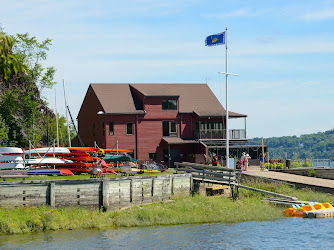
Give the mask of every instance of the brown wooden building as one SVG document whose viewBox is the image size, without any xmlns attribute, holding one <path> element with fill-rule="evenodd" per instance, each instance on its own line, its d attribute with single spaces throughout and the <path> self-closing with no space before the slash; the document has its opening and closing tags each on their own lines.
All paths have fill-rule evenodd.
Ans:
<svg viewBox="0 0 334 250">
<path fill-rule="evenodd" d="M 170 166 L 176 161 L 185 160 L 204 162 L 209 150 L 216 152 L 220 155 L 224 154 L 226 131 L 225 127 L 226 111 L 216 97 L 207 84 L 90 84 L 78 115 L 78 126 L 79 134 L 85 146 L 93 146 L 95 142 L 102 148 L 114 148 L 117 141 L 120 148 L 133 150 L 135 158 L 139 160 L 152 159 Z M 245 129 L 229 129 L 231 148 L 235 144 L 247 142 L 246 137 L 246 115 L 233 112 L 229 112 L 230 119 L 245 118 Z"/>
</svg>

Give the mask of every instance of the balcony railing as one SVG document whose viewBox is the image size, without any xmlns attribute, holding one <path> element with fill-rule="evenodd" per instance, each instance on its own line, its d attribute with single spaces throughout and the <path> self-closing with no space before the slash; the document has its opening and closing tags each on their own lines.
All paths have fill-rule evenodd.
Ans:
<svg viewBox="0 0 334 250">
<path fill-rule="evenodd" d="M 194 138 L 197 139 L 226 139 L 226 131 L 225 129 L 221 130 L 212 129 L 209 129 L 205 130 L 195 130 L 194 133 Z M 229 139 L 246 139 L 246 130 L 244 129 L 231 129 L 233 130 L 229 130 Z"/>
</svg>

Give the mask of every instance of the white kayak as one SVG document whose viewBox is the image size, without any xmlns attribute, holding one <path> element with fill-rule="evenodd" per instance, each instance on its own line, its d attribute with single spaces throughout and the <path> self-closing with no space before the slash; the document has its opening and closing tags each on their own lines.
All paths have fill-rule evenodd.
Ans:
<svg viewBox="0 0 334 250">
<path fill-rule="evenodd" d="M 23 163 L 23 158 L 21 156 L 17 155 L 0 155 L 0 163 L 5 162 Z"/>
<path fill-rule="evenodd" d="M 67 163 L 72 163 L 72 161 L 68 160 L 62 159 L 51 157 L 46 157 L 44 158 L 39 158 L 25 159 L 25 163 L 28 165 L 41 165 L 41 164 L 45 165 L 49 164 L 50 165 L 62 164 Z"/>
<path fill-rule="evenodd" d="M 0 163 L 0 169 L 23 169 L 25 168 L 23 164 L 19 163 Z"/>
<path fill-rule="evenodd" d="M 68 148 L 60 147 L 46 147 L 44 148 L 34 148 L 29 151 L 30 150 L 25 150 L 24 153 L 27 154 L 70 154 L 70 150 Z"/>
<path fill-rule="evenodd" d="M 20 148 L 14 147 L 0 147 L 0 154 L 22 154 L 23 152 L 24 151 Z"/>
</svg>

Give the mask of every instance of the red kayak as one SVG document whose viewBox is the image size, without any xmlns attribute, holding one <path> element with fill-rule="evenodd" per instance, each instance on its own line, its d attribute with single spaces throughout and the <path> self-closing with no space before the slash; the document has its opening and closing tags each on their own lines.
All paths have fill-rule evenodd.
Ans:
<svg viewBox="0 0 334 250">
<path fill-rule="evenodd" d="M 89 147 L 67 147 L 72 153 L 73 151 L 76 152 L 80 151 L 89 152 L 99 152 L 100 150 L 99 148 Z"/>
<path fill-rule="evenodd" d="M 115 149 L 103 149 L 105 153 L 111 153 L 109 152 L 116 153 L 118 152 L 119 153 L 130 153 L 134 152 L 132 150 L 122 149 L 117 149 L 119 150 Z"/>
<path fill-rule="evenodd" d="M 64 175 L 74 175 L 72 171 L 68 169 L 64 169 L 60 168 L 61 169 L 57 169 Z"/>
<path fill-rule="evenodd" d="M 90 169 L 86 167 L 82 167 L 68 166 L 56 166 L 54 167 L 60 171 L 63 170 L 68 170 L 72 172 L 73 173 L 79 174 L 84 173 L 89 173 Z"/>
</svg>

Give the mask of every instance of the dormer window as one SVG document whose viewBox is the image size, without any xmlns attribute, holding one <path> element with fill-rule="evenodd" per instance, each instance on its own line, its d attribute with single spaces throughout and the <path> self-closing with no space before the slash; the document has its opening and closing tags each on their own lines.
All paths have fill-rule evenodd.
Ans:
<svg viewBox="0 0 334 250">
<path fill-rule="evenodd" d="M 177 100 L 162 100 L 162 110 L 177 110 Z"/>
</svg>

